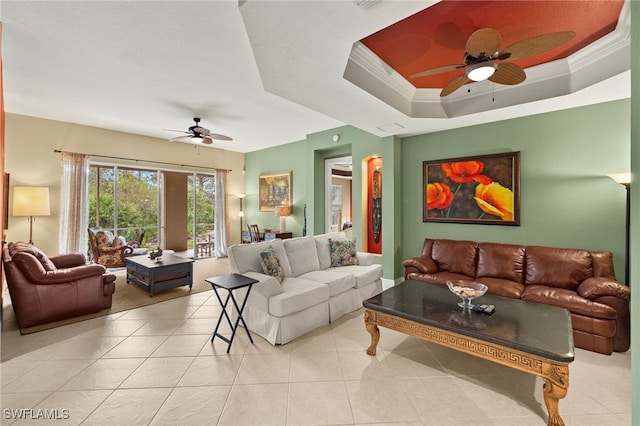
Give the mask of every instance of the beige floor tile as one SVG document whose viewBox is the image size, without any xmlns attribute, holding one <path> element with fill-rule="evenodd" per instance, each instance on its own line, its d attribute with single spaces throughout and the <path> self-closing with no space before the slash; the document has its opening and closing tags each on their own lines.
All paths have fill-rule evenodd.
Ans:
<svg viewBox="0 0 640 426">
<path fill-rule="evenodd" d="M 204 305 L 198 307 L 196 311 L 189 318 L 195 319 L 199 318 L 200 319 L 208 319 L 213 321 L 218 319 L 221 313 L 221 307 L 214 305 Z"/>
<path fill-rule="evenodd" d="M 202 350 L 204 345 L 209 344 L 210 340 L 210 336 L 193 334 L 194 335 L 176 335 L 170 336 L 153 352 L 152 357 L 186 356 L 197 356 Z"/>
<path fill-rule="evenodd" d="M 154 426 L 167 425 L 165 426 L 188 425 L 215 425 L 218 421 L 231 388 L 230 386 L 212 386 L 210 387 L 196 387 L 178 388 L 174 389 L 160 409 L 154 417 L 150 425 Z"/>
<path fill-rule="evenodd" d="M 289 396 L 287 418 L 287 425 L 330 425 L 353 424 L 353 419 L 348 395 L 343 380 L 334 382 L 313 382 L 291 383 L 289 389 Z"/>
<path fill-rule="evenodd" d="M 346 385 L 353 414 L 355 423 L 376 423 L 399 422 L 416 422 L 421 420 L 417 412 L 409 400 L 407 394 L 404 389 L 404 381 L 387 379 L 382 380 L 360 381 L 347 381 Z"/>
<path fill-rule="evenodd" d="M 104 358 L 119 358 L 142 357 L 149 357 L 167 338 L 167 336 L 131 336 L 128 337 L 110 351 L 104 355 Z"/>
<path fill-rule="evenodd" d="M 331 327 L 327 325 L 314 330 L 302 336 L 295 339 L 291 342 L 292 348 L 292 352 L 301 352 L 336 351 L 335 341 L 331 332 Z"/>
<path fill-rule="evenodd" d="M 84 336 L 60 341 L 60 342 L 47 348 L 53 353 L 51 359 L 97 359 L 101 357 L 123 341 L 126 338 L 122 336 L 102 336 L 98 334 L 94 334 L 89 336 Z"/>
<path fill-rule="evenodd" d="M 99 359 L 70 380 L 60 389 L 65 390 L 81 390 L 116 389 L 125 380 L 143 363 L 144 359 L 140 358 L 117 359 Z"/>
<path fill-rule="evenodd" d="M 220 425 L 284 425 L 286 422 L 288 391 L 288 384 L 271 384 L 237 385 L 232 388 L 226 404 L 218 423 Z"/>
<path fill-rule="evenodd" d="M 94 425 L 99 426 L 114 425 L 129 426 L 150 424 L 149 423 L 165 401 L 172 390 L 171 388 L 154 388 L 150 389 L 123 389 L 115 390 L 82 424 L 86 426 Z"/>
<path fill-rule="evenodd" d="M 2 425 L 13 423 L 20 414 L 20 410 L 32 408 L 54 392 L 30 392 L 8 393 L 3 391 L 0 399 L 2 411 Z"/>
<path fill-rule="evenodd" d="M 339 360 L 344 379 L 347 380 L 358 380 L 389 379 L 393 378 L 393 372 L 385 359 L 385 353 L 379 353 L 375 356 L 368 355 L 364 352 L 338 352 Z"/>
<path fill-rule="evenodd" d="M 337 352 L 297 352 L 293 351 L 291 355 L 291 373 L 290 378 L 291 382 L 314 381 L 325 381 L 342 380 L 343 377 Z"/>
<path fill-rule="evenodd" d="M 145 325 L 149 321 L 145 320 L 114 320 L 106 322 L 100 329 L 100 334 L 104 336 L 129 336 L 133 334 Z"/>
<path fill-rule="evenodd" d="M 145 321 L 145 324 L 133 333 L 133 335 L 138 336 L 171 335 L 182 326 L 185 321 L 184 319 L 155 319 L 151 320 L 136 320 L 139 321 Z M 120 320 L 115 322 L 126 321 L 133 321 L 131 320 Z"/>
<path fill-rule="evenodd" d="M 201 386 L 230 385 L 234 383 L 243 358 L 243 355 L 222 355 L 218 356 L 200 356 L 195 359 L 179 382 L 177 386 Z"/>
<path fill-rule="evenodd" d="M 176 386 L 193 361 L 194 357 L 169 357 L 165 358 L 147 358 L 120 386 L 120 388 L 142 388 L 165 387 L 172 387 Z"/>
<path fill-rule="evenodd" d="M 291 359 L 292 357 L 290 353 L 267 353 L 265 354 L 246 354 L 243 359 L 235 381 L 236 384 L 255 384 L 278 383 L 288 383 L 291 369 Z"/>
<path fill-rule="evenodd" d="M 210 339 L 215 328 L 217 317 L 215 319 L 211 318 L 196 318 L 192 317 L 184 322 L 174 333 L 176 335 L 199 334 L 208 334 Z"/>
<path fill-rule="evenodd" d="M 77 374 L 93 363 L 95 360 L 50 360 L 43 361 L 35 368 L 2 388 L 2 392 L 30 392 L 53 391 L 58 389 Z"/>
<path fill-rule="evenodd" d="M 398 349 L 386 353 L 385 360 L 396 378 L 403 377 L 421 377 L 442 376 L 447 374 L 437 360 L 424 348 L 402 350 Z"/>
</svg>

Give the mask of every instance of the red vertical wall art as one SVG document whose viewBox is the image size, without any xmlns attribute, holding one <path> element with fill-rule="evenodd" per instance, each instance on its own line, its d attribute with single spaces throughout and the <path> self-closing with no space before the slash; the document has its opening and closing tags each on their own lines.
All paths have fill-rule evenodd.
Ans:
<svg viewBox="0 0 640 426">
<path fill-rule="evenodd" d="M 382 158 L 376 157 L 367 161 L 367 198 L 368 202 L 367 211 L 367 251 L 371 253 L 381 254 L 382 250 Z"/>
</svg>

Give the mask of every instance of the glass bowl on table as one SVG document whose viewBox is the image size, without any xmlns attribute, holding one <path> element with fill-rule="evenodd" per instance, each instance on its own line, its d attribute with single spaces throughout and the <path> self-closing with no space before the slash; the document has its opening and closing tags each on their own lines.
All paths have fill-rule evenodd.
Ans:
<svg viewBox="0 0 640 426">
<path fill-rule="evenodd" d="M 488 288 L 486 285 L 477 282 L 459 280 L 455 281 L 447 281 L 446 284 L 450 291 L 462 299 L 462 302 L 457 304 L 466 311 L 470 310 L 474 306 L 471 302 L 472 300 L 485 294 Z"/>
</svg>

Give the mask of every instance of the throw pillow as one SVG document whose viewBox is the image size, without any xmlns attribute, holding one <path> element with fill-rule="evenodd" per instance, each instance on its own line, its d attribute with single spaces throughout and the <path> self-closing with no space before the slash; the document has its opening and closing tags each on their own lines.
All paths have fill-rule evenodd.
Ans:
<svg viewBox="0 0 640 426">
<path fill-rule="evenodd" d="M 112 245 L 115 248 L 127 245 L 126 239 L 122 236 L 117 236 L 119 237 L 114 238 Z"/>
<path fill-rule="evenodd" d="M 341 240 L 329 239 L 329 243 L 331 263 L 331 267 L 345 266 L 350 265 L 357 265 L 356 245 L 354 240 Z"/>
<path fill-rule="evenodd" d="M 260 263 L 265 274 L 275 277 L 281 284 L 284 279 L 284 271 L 278 259 L 272 246 L 269 246 L 268 248 L 260 253 Z"/>
</svg>

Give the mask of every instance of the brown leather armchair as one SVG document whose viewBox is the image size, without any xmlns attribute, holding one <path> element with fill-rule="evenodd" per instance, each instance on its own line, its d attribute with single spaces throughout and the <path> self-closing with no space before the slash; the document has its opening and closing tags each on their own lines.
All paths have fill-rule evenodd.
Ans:
<svg viewBox="0 0 640 426">
<path fill-rule="evenodd" d="M 99 264 L 109 268 L 125 267 L 125 257 L 129 256 L 146 254 L 147 250 L 139 247 L 141 240 L 129 242 L 123 241 L 121 237 L 115 237 L 111 231 L 105 230 L 99 227 L 88 228 L 89 239 L 94 261 Z"/>
<path fill-rule="evenodd" d="M 18 324 L 21 329 L 45 323 L 96 312 L 111 307 L 112 297 L 115 290 L 115 275 L 108 273 L 103 265 L 88 264 L 84 255 L 80 253 L 72 253 L 49 257 L 36 247 L 25 242 L 14 242 L 4 247 L 2 259 L 11 300 Z"/>
</svg>

